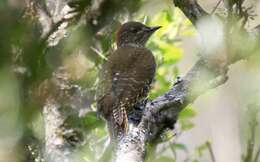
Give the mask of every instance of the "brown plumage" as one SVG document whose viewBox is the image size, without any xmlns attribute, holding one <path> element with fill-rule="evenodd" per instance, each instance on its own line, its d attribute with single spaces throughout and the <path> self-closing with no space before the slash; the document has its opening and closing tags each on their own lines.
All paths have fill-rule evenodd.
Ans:
<svg viewBox="0 0 260 162">
<path fill-rule="evenodd" d="M 136 102 L 147 96 L 148 91 L 155 74 L 156 65 L 154 57 L 148 49 L 144 47 L 146 42 L 153 32 L 161 27 L 149 27 L 137 22 L 130 22 L 123 24 L 117 33 L 117 50 L 111 54 L 103 65 L 99 75 L 99 83 L 97 97 L 97 104 L 98 110 L 108 122 L 109 131 L 113 139 L 126 133 L 128 128 L 128 120 L 127 115 L 128 113 Z"/>
</svg>

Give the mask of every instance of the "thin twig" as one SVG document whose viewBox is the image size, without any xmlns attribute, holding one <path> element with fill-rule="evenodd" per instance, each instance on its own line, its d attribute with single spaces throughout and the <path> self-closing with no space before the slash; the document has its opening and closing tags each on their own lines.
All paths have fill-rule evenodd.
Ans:
<svg viewBox="0 0 260 162">
<path fill-rule="evenodd" d="M 206 144 L 209 151 L 212 162 L 216 162 L 215 156 L 210 142 L 208 141 L 207 140 Z"/>
<path fill-rule="evenodd" d="M 213 15 L 223 0 L 219 0 L 217 4 L 213 9 L 210 14 L 211 15 Z"/>
<path fill-rule="evenodd" d="M 258 124 L 257 121 L 257 110 L 256 112 L 252 110 L 254 109 L 256 105 L 252 104 L 253 105 L 249 105 L 249 111 L 252 111 L 252 115 L 251 122 L 248 124 L 250 124 L 250 128 L 251 136 L 248 140 L 247 146 L 247 150 L 244 160 L 244 162 L 250 162 L 252 161 L 254 157 L 253 156 L 255 155 L 253 155 L 255 148 L 255 140 L 256 128 Z"/>
<path fill-rule="evenodd" d="M 258 149 L 253 162 L 258 162 L 258 160 L 260 156 L 260 148 L 258 148 Z"/>
<path fill-rule="evenodd" d="M 106 56 L 101 53 L 103 52 L 101 52 L 97 49 L 92 46 L 89 48 L 96 53 L 99 57 L 106 61 L 107 61 L 107 57 Z"/>
<path fill-rule="evenodd" d="M 41 40 L 41 42 L 46 43 L 49 38 L 54 32 L 58 30 L 59 26 L 67 20 L 63 18 L 61 19 L 54 24 L 53 23 L 52 27 L 45 35 Z"/>
</svg>

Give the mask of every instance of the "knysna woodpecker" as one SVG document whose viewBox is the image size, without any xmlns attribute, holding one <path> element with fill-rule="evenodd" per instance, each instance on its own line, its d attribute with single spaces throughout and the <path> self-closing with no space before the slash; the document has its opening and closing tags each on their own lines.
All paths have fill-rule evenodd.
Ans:
<svg viewBox="0 0 260 162">
<path fill-rule="evenodd" d="M 153 33 L 160 28 L 160 26 L 150 27 L 138 22 L 127 22 L 118 29 L 116 37 L 117 49 L 113 53 L 109 55 L 108 60 L 103 64 L 99 74 L 99 83 L 97 91 L 97 109 L 108 122 L 108 127 L 112 138 L 116 138 L 125 134 L 128 128 L 128 119 L 127 114 L 136 103 L 142 98 L 146 97 L 155 74 L 156 66 L 155 58 L 154 57 L 150 50 L 145 47 L 146 42 Z"/>
</svg>

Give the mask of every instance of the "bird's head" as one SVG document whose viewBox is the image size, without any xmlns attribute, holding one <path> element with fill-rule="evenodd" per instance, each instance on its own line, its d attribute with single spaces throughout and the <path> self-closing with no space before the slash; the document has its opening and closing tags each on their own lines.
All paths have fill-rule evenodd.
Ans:
<svg viewBox="0 0 260 162">
<path fill-rule="evenodd" d="M 118 29 L 117 34 L 116 42 L 118 47 L 127 46 L 127 45 L 140 46 L 145 46 L 145 44 L 149 38 L 154 32 L 160 28 L 162 27 L 160 26 L 158 26 L 150 27 L 138 22 L 128 22 L 124 24 Z"/>
</svg>

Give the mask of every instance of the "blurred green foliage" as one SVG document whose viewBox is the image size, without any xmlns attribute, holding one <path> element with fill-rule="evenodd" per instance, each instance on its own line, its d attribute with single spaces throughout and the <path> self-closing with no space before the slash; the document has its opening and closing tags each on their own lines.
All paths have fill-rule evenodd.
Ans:
<svg viewBox="0 0 260 162">
<path fill-rule="evenodd" d="M 181 46 L 181 40 L 183 36 L 187 33 L 194 34 L 195 32 L 190 23 L 187 19 L 182 16 L 180 10 L 176 9 L 168 8 L 170 9 L 160 11 L 152 17 L 148 17 L 147 25 L 160 25 L 163 27 L 159 31 L 155 33 L 148 43 L 148 48 L 152 50 L 157 60 L 157 71 L 154 86 L 150 94 L 150 98 L 154 98 L 162 94 L 168 90 L 173 83 L 173 82 L 179 74 L 179 72 L 177 64 L 181 59 L 183 55 L 183 50 Z"/>
<path fill-rule="evenodd" d="M 113 31 L 107 35 L 98 37 L 98 39 L 88 39 L 93 35 L 92 31 L 84 29 L 84 25 L 74 26 L 70 27 L 68 36 L 55 47 L 47 47 L 41 40 L 41 31 L 35 17 L 28 17 L 24 15 L 26 11 L 18 6 L 10 6 L 9 1 L 0 1 L 0 51 L 0 93 L 0 98 L 1 102 L 0 107 L 1 114 L 0 119 L 1 123 L 8 123 L 1 126 L 0 136 L 3 138 L 7 132 L 10 137 L 16 135 L 19 139 L 30 134 L 26 134 L 28 129 L 33 129 L 34 135 L 40 140 L 44 139 L 42 135 L 43 122 L 39 106 L 33 95 L 32 87 L 39 87 L 44 80 L 51 77 L 52 73 L 56 67 L 63 65 L 69 68 L 73 74 L 72 81 L 80 85 L 85 88 L 95 88 L 96 78 L 99 65 L 102 61 L 92 62 L 93 60 L 88 53 L 88 47 L 91 43 L 101 54 L 105 56 L 109 55 L 114 48 L 116 24 L 112 29 Z M 194 31 L 189 21 L 183 16 L 179 10 L 168 8 L 170 9 L 158 10 L 153 16 L 135 15 L 133 19 L 136 21 L 142 21 L 146 16 L 147 20 L 146 25 L 159 25 L 164 26 L 150 40 L 147 45 L 149 49 L 153 51 L 157 61 L 157 71 L 154 85 L 149 98 L 154 98 L 160 95 L 169 89 L 178 75 L 179 75 L 178 62 L 182 59 L 183 53 L 181 46 L 181 37 L 193 35 Z M 83 153 L 79 152 L 79 156 L 83 157 L 84 161 L 96 161 L 104 150 L 104 146 L 108 138 L 104 121 L 97 117 L 96 112 L 90 112 L 80 119 L 70 115 L 67 120 L 67 124 L 85 130 L 84 137 L 86 145 L 81 148 Z M 195 115 L 191 108 L 182 112 L 180 119 L 183 131 L 193 128 L 189 120 Z M 104 14 L 115 14 L 112 5 L 120 6 L 124 2 L 118 1 L 110 1 L 114 3 L 104 4 Z M 138 6 L 146 5 L 147 1 L 142 1 L 137 3 L 129 2 L 126 5 L 130 6 L 128 12 L 133 12 L 139 8 Z M 169 161 L 173 158 L 164 156 L 158 156 L 157 162 Z M 173 144 L 172 149 L 176 150 L 186 148 L 181 144 Z M 107 17 L 101 16 L 100 22 L 105 23 Z M 79 53 L 80 57 L 74 57 L 74 53 Z M 17 130 L 21 130 L 20 134 L 21 135 L 17 136 Z M 115 17 L 121 19 L 119 15 Z M 96 30 L 101 27 L 95 27 Z M 4 125 L 10 125 L 6 128 Z M 93 45 L 92 41 L 96 41 Z M 0 144 L 0 152 L 2 146 Z M 24 124 L 19 124 L 19 121 Z M 21 129 L 16 128 L 21 126 Z"/>
</svg>

